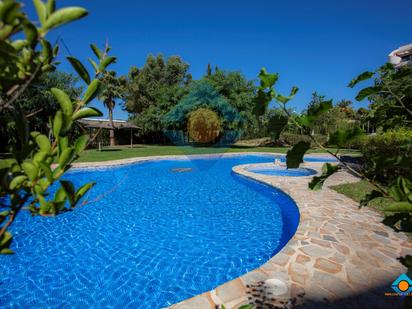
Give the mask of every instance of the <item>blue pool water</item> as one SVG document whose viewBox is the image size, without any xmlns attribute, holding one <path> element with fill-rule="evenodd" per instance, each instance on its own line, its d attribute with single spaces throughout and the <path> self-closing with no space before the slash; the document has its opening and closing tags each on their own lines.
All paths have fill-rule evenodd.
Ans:
<svg viewBox="0 0 412 309">
<path fill-rule="evenodd" d="M 247 170 L 254 173 L 256 173 L 265 175 L 278 176 L 291 176 L 295 177 L 300 176 L 308 176 L 313 175 L 317 173 L 316 171 L 312 169 L 304 168 L 286 169 L 285 167 L 280 167 L 274 166 L 270 168 L 254 168 Z"/>
<path fill-rule="evenodd" d="M 273 162 L 273 156 L 246 156 L 171 161 L 167 160 L 109 168 L 71 171 L 66 177 L 78 185 L 94 179 L 98 183 L 88 196 L 89 201 L 97 200 L 73 211 L 54 218 L 32 217 L 23 212 L 12 227 L 15 255 L 0 257 L 0 307 L 55 308 L 125 307 L 130 308 L 161 308 L 211 289 L 261 265 L 277 252 L 293 235 L 297 227 L 299 215 L 294 202 L 282 192 L 231 173 L 232 167 L 239 164 Z M 176 172 L 175 168 L 186 168 L 181 172 Z"/>
</svg>

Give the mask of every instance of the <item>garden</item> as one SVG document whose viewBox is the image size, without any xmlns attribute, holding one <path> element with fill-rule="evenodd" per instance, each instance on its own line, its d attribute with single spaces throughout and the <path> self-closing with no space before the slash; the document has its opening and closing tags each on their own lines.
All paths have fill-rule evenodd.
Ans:
<svg viewBox="0 0 412 309">
<path fill-rule="evenodd" d="M 166 307 L 216 288 L 218 301 L 213 300 L 213 305 L 225 308 L 275 308 L 278 290 L 284 286 L 273 277 L 257 278 L 244 285 L 264 293 L 263 299 L 241 295 L 231 298 L 219 287 L 255 269 L 266 272 L 261 265 L 268 261 L 274 263 L 290 251 L 294 242 L 304 242 L 308 236 L 306 216 L 327 217 L 336 210 L 328 206 L 315 211 L 316 200 L 329 197 L 335 207 L 357 205 L 346 215 L 336 213 L 324 227 L 319 246 L 344 251 L 346 239 L 337 244 L 340 232 L 327 226 L 335 223 L 344 234 L 349 218 L 379 218 L 374 228 L 382 235 L 391 235 L 389 247 L 396 244 L 399 255 L 389 254 L 371 248 L 362 259 L 374 261 L 377 253 L 396 270 L 404 269 L 405 275 L 412 276 L 412 256 L 410 238 L 412 224 L 412 66 L 397 67 L 388 63 L 355 76 L 346 86 L 357 90 L 356 102 L 367 102 L 367 107 L 355 108 L 354 102 L 344 99 L 336 101 L 315 91 L 303 110 L 297 112 L 293 105 L 300 88 L 291 85 L 288 93 L 279 93 L 278 84 L 288 72 L 273 73 L 263 67 L 251 81 L 239 71 L 230 71 L 208 64 L 203 75 L 196 80 L 191 76 L 189 63 L 179 56 L 148 55 L 142 67 L 133 66 L 123 75 L 112 69 L 119 60 L 106 39 L 105 45 L 91 43 L 88 62 L 70 55 L 65 60 L 71 68 L 69 72 L 61 70 L 58 58 L 61 46 L 48 40 L 49 33 L 87 17 L 88 11 L 81 7 L 56 8 L 56 1 L 33 0 L 36 16 L 34 20 L 26 15 L 22 3 L 12 0 L 5 0 L 0 2 L 0 261 L 6 280 L 0 286 L 0 306 L 81 307 L 111 305 L 118 307 Z M 287 178 L 253 175 L 246 166 L 271 168 L 277 159 Z M 44 283 L 48 279 L 58 287 L 46 292 L 40 285 L 35 301 L 28 297 L 31 287 L 24 279 L 26 275 Z M 119 106 L 128 114 L 127 122 L 137 128 L 132 131 L 117 129 L 113 111 Z M 87 127 L 87 120 L 102 116 L 107 113 L 108 127 Z M 318 256 L 313 267 L 333 264 L 337 273 L 341 272 L 340 262 L 334 257 L 324 261 Z M 70 282 L 85 286 L 71 299 L 62 291 Z M 74 278 L 56 265 L 69 259 L 73 259 Z M 314 170 L 314 175 L 294 178 L 287 172 L 303 168 Z M 305 305 L 305 298 L 292 300 L 295 295 L 289 295 L 284 307 Z M 305 289 L 309 283 L 293 279 L 293 264 L 289 263 L 293 283 Z M 187 308 L 207 308 L 204 304 L 195 300 Z M 120 293 L 129 303 L 114 301 L 115 293 Z M 404 307 L 412 306 L 409 297 L 401 297 Z M 213 210 L 220 202 L 229 205 L 223 210 Z M 244 286 L 225 290 L 228 294 L 244 289 Z M 180 237 L 165 242 L 173 231 Z M 142 272 L 126 267 L 127 260 Z M 13 278 L 13 266 L 22 273 Z M 276 229 L 288 222 L 291 229 Z M 273 299 L 264 294 L 270 286 Z M 80 265 L 87 262 L 93 266 L 86 269 Z M 338 177 L 351 180 L 334 182 Z M 318 252 L 312 252 L 308 256 L 313 259 Z M 36 240 L 37 231 L 45 231 Z M 334 295 L 331 299 L 339 299 L 343 295 Z M 103 259 L 113 262 L 107 266 Z M 177 259 L 179 264 L 168 264 Z M 134 245 L 136 238 L 143 240 Z"/>
</svg>

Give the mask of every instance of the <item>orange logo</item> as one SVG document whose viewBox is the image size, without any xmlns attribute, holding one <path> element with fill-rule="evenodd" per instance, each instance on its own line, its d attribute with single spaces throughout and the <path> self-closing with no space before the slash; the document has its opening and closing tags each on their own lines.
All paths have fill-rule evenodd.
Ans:
<svg viewBox="0 0 412 309">
<path fill-rule="evenodd" d="M 410 294 L 412 290 L 412 280 L 405 274 L 401 274 L 392 284 L 392 288 L 398 295 L 402 296 Z"/>
</svg>

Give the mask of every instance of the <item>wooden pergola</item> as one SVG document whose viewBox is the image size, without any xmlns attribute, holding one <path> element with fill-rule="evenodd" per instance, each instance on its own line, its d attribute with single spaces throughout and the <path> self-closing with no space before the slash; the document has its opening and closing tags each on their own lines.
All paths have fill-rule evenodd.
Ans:
<svg viewBox="0 0 412 309">
<path fill-rule="evenodd" d="M 123 130 L 130 130 L 130 147 L 133 148 L 133 130 L 135 129 L 139 129 L 139 127 L 135 125 L 124 120 L 113 120 L 113 123 L 114 127 L 113 127 L 111 122 L 107 119 L 98 119 L 91 118 L 87 119 L 82 119 L 78 121 L 84 128 L 92 129 Z M 100 148 L 100 142 L 99 144 L 99 150 Z"/>
</svg>

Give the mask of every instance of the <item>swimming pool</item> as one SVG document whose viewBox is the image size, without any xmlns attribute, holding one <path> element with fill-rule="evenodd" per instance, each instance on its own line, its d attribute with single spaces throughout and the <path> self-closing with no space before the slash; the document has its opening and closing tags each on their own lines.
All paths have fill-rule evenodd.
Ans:
<svg viewBox="0 0 412 309">
<path fill-rule="evenodd" d="M 273 165 L 272 167 L 253 168 L 249 169 L 248 170 L 248 171 L 259 174 L 274 176 L 290 176 L 294 177 L 307 176 L 314 175 L 317 173 L 315 170 L 307 168 L 301 168 L 287 169 L 286 167 L 282 167 Z"/>
<path fill-rule="evenodd" d="M 293 201 L 282 192 L 231 173 L 232 167 L 240 164 L 272 162 L 273 156 L 246 155 L 242 156 L 181 160 L 163 160 L 117 167 L 71 171 L 67 177 L 78 185 L 93 179 L 98 182 L 88 198 L 96 201 L 73 211 L 54 218 L 31 217 L 27 214 L 22 214 L 13 225 L 15 255 L 0 257 L 0 307 L 42 307 L 71 308 L 100 307 L 161 308 L 201 293 L 239 276 L 261 265 L 282 248 L 293 235 L 297 227 L 299 214 Z"/>
</svg>

